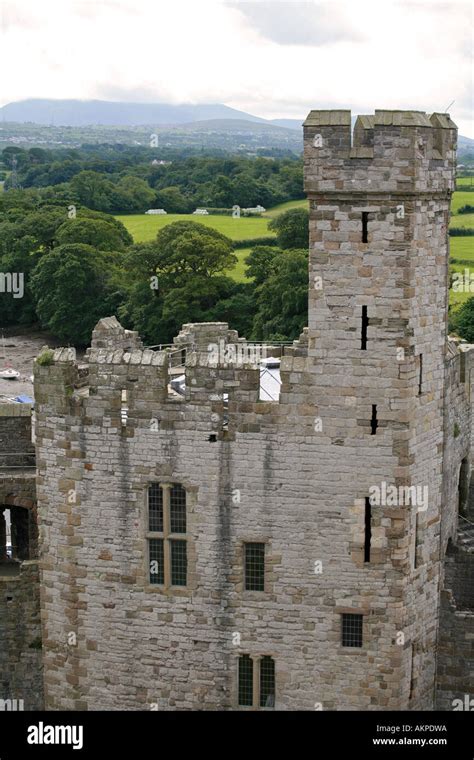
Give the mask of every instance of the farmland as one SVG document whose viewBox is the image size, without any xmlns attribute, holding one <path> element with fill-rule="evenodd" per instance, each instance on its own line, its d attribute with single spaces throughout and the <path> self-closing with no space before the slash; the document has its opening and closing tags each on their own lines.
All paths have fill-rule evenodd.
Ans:
<svg viewBox="0 0 474 760">
<path fill-rule="evenodd" d="M 297 200 L 283 203 L 268 210 L 260 217 L 255 218 L 245 217 L 236 218 L 216 215 L 200 216 L 189 214 L 169 214 L 161 216 L 139 214 L 135 215 L 122 215 L 117 217 L 126 227 L 136 242 L 144 242 L 153 240 L 159 230 L 168 224 L 178 221 L 195 221 L 215 229 L 234 240 L 244 240 L 273 235 L 268 229 L 268 222 L 279 214 L 293 208 L 307 208 L 307 200 Z M 463 271 L 468 264 L 458 264 L 459 260 L 467 261 L 472 260 L 474 268 L 474 237 L 450 237 L 450 256 L 457 261 L 451 267 L 453 271 Z M 451 227 L 474 228 L 474 214 L 458 214 L 459 208 L 467 204 L 474 205 L 474 193 L 467 191 L 458 191 L 453 194 L 452 207 Z M 235 250 L 239 262 L 228 274 L 239 282 L 245 281 L 245 259 L 252 247 Z M 466 293 L 456 293 L 450 290 L 450 303 L 455 307 L 474 294 Z M 457 180 L 458 186 L 466 185 L 472 178 L 461 178 Z"/>
<path fill-rule="evenodd" d="M 191 214 L 180 214 L 152 215 L 138 214 L 136 215 L 120 215 L 116 217 L 123 223 L 136 242 L 145 242 L 155 239 L 157 232 L 165 226 L 174 222 L 183 221 L 189 221 L 196 222 L 215 229 L 233 240 L 240 240 L 256 238 L 271 235 L 268 231 L 268 219 L 262 217 L 258 218 L 245 217 L 233 218 L 229 216 L 214 215 L 204 216 L 199 216 Z"/>
</svg>

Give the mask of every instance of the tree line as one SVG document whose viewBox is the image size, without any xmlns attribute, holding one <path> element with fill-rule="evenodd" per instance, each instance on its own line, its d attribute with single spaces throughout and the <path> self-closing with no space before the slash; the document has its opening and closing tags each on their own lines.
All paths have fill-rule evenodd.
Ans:
<svg viewBox="0 0 474 760">
<path fill-rule="evenodd" d="M 123 224 L 108 213 L 80 205 L 40 199 L 36 190 L 11 190 L 0 196 L 0 272 L 23 273 L 24 293 L 21 299 L 10 293 L 0 293 L 0 325 L 30 325 L 39 323 L 65 343 L 81 346 L 89 344 L 92 329 L 100 318 L 116 313 L 126 328 L 137 329 L 147 344 L 170 343 L 185 322 L 226 321 L 243 336 L 253 340 L 290 340 L 298 337 L 307 321 L 308 212 L 303 209 L 293 209 L 272 220 L 271 227 L 276 236 L 274 245 L 255 246 L 246 260 L 249 282 L 237 283 L 225 273 L 237 262 L 232 241 L 215 230 L 193 221 L 179 221 L 162 228 L 154 241 L 135 244 Z"/>
<path fill-rule="evenodd" d="M 252 208 L 258 204 L 268 207 L 290 200 L 303 198 L 303 168 L 301 158 L 238 157 L 231 155 L 188 155 L 174 151 L 118 145 L 83 146 L 79 149 L 55 149 L 8 147 L 1 152 L 1 161 L 6 173 L 5 191 L 17 188 L 37 190 L 37 196 L 44 201 L 58 200 L 81 205 L 92 210 L 113 214 L 143 213 L 149 208 L 163 208 L 169 213 L 190 213 L 197 207 L 229 208 L 235 205 Z M 153 164 L 159 159 L 166 163 Z"/>
</svg>

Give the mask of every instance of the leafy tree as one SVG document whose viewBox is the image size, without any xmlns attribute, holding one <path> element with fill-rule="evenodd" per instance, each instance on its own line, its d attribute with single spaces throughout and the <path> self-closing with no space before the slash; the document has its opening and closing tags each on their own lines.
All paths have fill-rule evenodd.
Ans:
<svg viewBox="0 0 474 760">
<path fill-rule="evenodd" d="M 201 322 L 212 321 L 213 310 L 219 302 L 231 295 L 234 290 L 235 284 L 230 278 L 221 276 L 217 277 L 207 277 L 200 274 L 184 281 L 181 286 L 170 290 L 165 294 L 163 300 L 162 323 L 163 334 L 168 336 L 168 341 L 179 332 L 182 325 L 187 322 Z"/>
<path fill-rule="evenodd" d="M 102 219 L 85 218 L 81 218 L 69 219 L 62 224 L 57 231 L 56 235 L 57 245 L 62 245 L 72 243 L 82 243 L 103 251 L 124 251 L 125 245 L 119 232 L 115 226 Z"/>
<path fill-rule="evenodd" d="M 7 146 L 2 152 L 2 160 L 5 165 L 9 169 L 13 169 L 15 159 L 17 163 L 17 167 L 20 167 L 28 162 L 28 156 L 27 152 L 23 149 L 19 147 L 13 146 Z"/>
<path fill-rule="evenodd" d="M 118 211 L 143 213 L 154 203 L 156 194 L 150 187 L 146 181 L 134 176 L 126 175 L 118 182 L 117 191 L 120 195 L 120 199 L 114 206 L 114 210 Z"/>
<path fill-rule="evenodd" d="M 308 252 L 304 250 L 292 250 L 281 253 L 273 260 L 271 273 L 266 281 L 257 288 L 257 312 L 254 320 L 252 338 L 256 340 L 267 340 L 296 339 L 302 331 L 307 322 L 308 276 Z"/>
<path fill-rule="evenodd" d="M 52 249 L 56 242 L 57 231 L 67 218 L 67 208 L 51 207 L 43 207 L 42 209 L 26 215 L 18 230 L 20 235 L 29 235 L 35 242 L 36 249 Z"/>
<path fill-rule="evenodd" d="M 10 293 L 0 293 L 0 325 L 24 325 L 31 324 L 36 321 L 35 307 L 30 286 L 30 275 L 38 260 L 28 251 L 35 241 L 23 238 L 20 245 L 12 246 L 7 253 L 0 254 L 0 271 L 15 274 L 22 277 L 23 285 L 23 293 L 21 299 Z M 6 225 L 0 223 L 0 238 L 1 238 Z"/>
<path fill-rule="evenodd" d="M 450 314 L 449 326 L 452 331 L 457 333 L 458 335 L 469 343 L 474 343 L 474 297 L 470 297 L 452 314 Z"/>
<path fill-rule="evenodd" d="M 166 187 L 158 191 L 156 195 L 156 201 L 157 207 L 165 209 L 168 213 L 189 213 L 193 207 L 193 202 L 183 194 L 179 187 L 174 187 Z"/>
<path fill-rule="evenodd" d="M 268 228 L 276 233 L 278 246 L 283 249 L 300 249 L 309 247 L 309 214 L 308 210 L 301 208 L 293 208 L 279 215 L 270 221 Z"/>
<path fill-rule="evenodd" d="M 87 345 L 93 328 L 100 318 L 116 312 L 122 297 L 118 291 L 114 280 L 120 260 L 117 254 L 98 251 L 91 246 L 82 244 L 70 244 L 59 246 L 43 256 L 38 263 L 31 277 L 31 287 L 36 304 L 36 310 L 43 326 L 50 330 L 59 338 L 74 344 Z"/>
<path fill-rule="evenodd" d="M 252 207 L 260 203 L 260 187 L 258 182 L 250 174 L 244 173 L 240 173 L 233 182 L 233 194 L 235 199 L 232 204 L 232 205 L 236 204 L 242 207 Z"/>
<path fill-rule="evenodd" d="M 255 246 L 245 260 L 247 266 L 246 271 L 246 275 L 249 279 L 253 279 L 254 285 L 260 285 L 267 280 L 272 270 L 273 264 L 275 260 L 282 252 L 280 248 L 268 246 Z"/>
<path fill-rule="evenodd" d="M 219 300 L 232 296 L 234 284 L 229 278 L 220 276 L 223 271 L 231 267 L 236 261 L 230 240 L 213 229 L 194 222 L 175 222 L 159 231 L 156 241 L 135 245 L 126 252 L 124 265 L 128 275 L 125 282 L 126 297 L 120 309 L 120 317 L 133 325 L 145 339 L 153 343 L 170 342 L 186 321 L 210 321 L 206 314 Z M 157 277 L 158 290 L 152 287 L 151 277 Z"/>
<path fill-rule="evenodd" d="M 80 208 L 77 212 L 77 219 L 91 219 L 100 220 L 106 222 L 108 225 L 113 227 L 125 247 L 127 247 L 133 244 L 133 239 L 124 224 L 113 216 L 102 212 L 93 210 L 86 208 Z M 120 248 L 116 250 L 122 250 Z"/>
<path fill-rule="evenodd" d="M 255 295 L 255 288 L 253 284 L 249 283 L 234 283 L 230 294 L 226 296 L 223 294 L 213 307 L 209 310 L 206 316 L 206 321 L 220 321 L 227 322 L 231 329 L 237 330 L 240 337 L 247 337 L 251 335 L 256 310 Z"/>
<path fill-rule="evenodd" d="M 156 270 L 171 281 L 183 282 L 184 278 L 189 281 L 191 277 L 211 277 L 232 267 L 237 262 L 237 258 L 233 252 L 232 243 L 226 236 L 211 228 L 195 222 L 181 221 L 166 226 L 159 231 L 156 240 L 157 259 Z"/>
<path fill-rule="evenodd" d="M 101 211 L 109 211 L 113 210 L 112 198 L 116 192 L 114 184 L 103 175 L 97 172 L 89 171 L 82 171 L 73 178 L 70 183 L 71 189 L 76 193 L 80 203 L 89 208 Z"/>
</svg>

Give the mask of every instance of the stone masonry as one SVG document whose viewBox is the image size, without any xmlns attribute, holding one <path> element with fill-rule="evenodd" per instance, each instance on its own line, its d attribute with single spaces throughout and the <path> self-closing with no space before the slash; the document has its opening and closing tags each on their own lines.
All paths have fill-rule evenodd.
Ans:
<svg viewBox="0 0 474 760">
<path fill-rule="evenodd" d="M 257 675 L 265 657 L 274 659 L 276 710 L 373 710 L 452 709 L 452 701 L 471 691 L 473 632 L 472 596 L 461 590 L 473 580 L 469 538 L 458 539 L 471 526 L 470 487 L 474 351 L 447 338 L 449 214 L 455 167 L 456 127 L 446 114 L 383 110 L 358 118 L 352 135 L 350 111 L 311 111 L 304 125 L 305 185 L 310 207 L 309 324 L 297 342 L 281 350 L 281 388 L 278 400 L 260 400 L 260 363 L 237 359 L 246 342 L 224 323 L 185 324 L 172 349 L 157 351 L 144 348 L 137 334 L 123 329 L 114 317 L 99 321 L 84 363 L 77 363 L 74 349 L 56 349 L 51 365 L 35 364 L 37 475 L 45 707 L 50 710 L 243 709 L 238 697 L 239 657 L 251 655 Z M 186 490 L 186 530 L 176 537 L 187 542 L 186 585 L 171 585 L 168 569 L 159 583 L 151 580 L 150 485 L 161 483 L 164 504 L 177 484 Z M 244 580 L 245 543 L 264 543 L 265 583 L 262 591 L 246 591 Z M 362 646 L 344 646 L 340 630 L 347 615 L 362 616 Z M 180 373 L 185 374 L 185 396 L 175 392 L 169 382 Z M 164 542 L 162 565 L 167 567 L 174 540 Z M 377 493 L 396 490 L 397 498 L 369 501 Z M 218 361 L 210 360 L 214 347 L 220 346 Z"/>
<path fill-rule="evenodd" d="M 43 686 L 39 572 L 37 550 L 36 490 L 34 460 L 34 450 L 31 433 L 31 406 L 27 404 L 0 403 L 0 709 L 35 710 L 43 708 Z M 14 557 L 8 557 L 6 551 L 7 525 L 5 517 L 7 509 L 10 515 L 10 533 Z"/>
</svg>

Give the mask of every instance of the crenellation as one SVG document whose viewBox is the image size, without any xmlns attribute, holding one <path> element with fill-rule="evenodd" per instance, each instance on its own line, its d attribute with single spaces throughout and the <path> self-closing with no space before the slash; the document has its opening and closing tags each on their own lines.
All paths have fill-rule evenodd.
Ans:
<svg viewBox="0 0 474 760">
<path fill-rule="evenodd" d="M 458 584 L 471 577 L 472 567 L 459 529 L 470 510 L 470 454 L 474 433 L 471 406 L 473 347 L 447 340 L 448 233 L 450 193 L 453 187 L 456 128 L 447 115 L 383 110 L 357 119 L 352 142 L 350 111 L 312 111 L 305 123 L 305 183 L 310 205 L 309 325 L 292 345 L 264 345 L 248 342 L 224 322 L 184 325 L 172 345 L 144 348 L 138 334 L 125 330 L 114 316 L 101 319 L 83 361 L 77 362 L 74 349 L 56 349 L 51 365 L 36 362 L 37 484 L 45 705 L 49 709 L 212 709 L 238 710 L 238 657 L 250 654 L 257 672 L 265 656 L 275 663 L 275 707 L 286 710 L 312 710 L 318 701 L 328 710 L 430 710 L 440 703 L 445 710 L 467 678 L 461 656 L 451 672 L 453 638 L 467 657 L 473 622 Z M 249 544 L 264 557 L 264 586 L 259 590 L 246 586 L 246 551 Z M 171 530 L 171 494 L 185 502 L 186 530 Z M 278 367 L 278 392 L 269 399 L 261 391 L 268 360 Z M 357 616 L 362 638 L 352 647 L 343 639 L 344 616 Z M 185 583 L 181 583 L 171 556 L 179 540 L 186 545 Z M 162 517 L 161 531 L 149 516 L 158 492 Z"/>
</svg>

